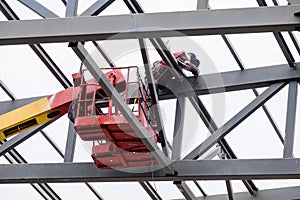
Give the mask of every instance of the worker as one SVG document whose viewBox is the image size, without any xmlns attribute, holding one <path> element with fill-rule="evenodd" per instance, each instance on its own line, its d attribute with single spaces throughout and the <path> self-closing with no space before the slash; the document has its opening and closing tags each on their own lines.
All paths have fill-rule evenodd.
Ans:
<svg viewBox="0 0 300 200">
<path fill-rule="evenodd" d="M 173 54 L 179 66 L 184 69 L 191 72 L 195 76 L 193 77 L 197 77 L 200 75 L 200 71 L 198 68 L 199 64 L 200 66 L 200 61 L 197 59 L 195 54 L 193 53 L 177 52 Z M 157 61 L 153 63 L 152 71 L 154 79 L 157 80 L 161 77 L 163 76 L 166 78 L 172 78 L 170 73 L 167 74 L 167 76 L 164 76 L 164 72 L 166 72 L 168 68 L 168 67 L 164 61 Z"/>
</svg>

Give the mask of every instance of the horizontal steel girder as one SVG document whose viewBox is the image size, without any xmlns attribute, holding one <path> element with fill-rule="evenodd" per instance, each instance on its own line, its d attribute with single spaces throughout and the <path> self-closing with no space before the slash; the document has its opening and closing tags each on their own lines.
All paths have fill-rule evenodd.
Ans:
<svg viewBox="0 0 300 200">
<path fill-rule="evenodd" d="M 287 64 L 279 65 L 249 69 L 217 73 L 203 75 L 197 78 L 189 77 L 187 79 L 188 84 L 179 84 L 174 81 L 170 80 L 169 84 L 172 85 L 172 90 L 177 95 L 194 92 L 198 95 L 202 95 L 211 93 L 226 92 L 240 90 L 250 89 L 262 87 L 267 87 L 275 83 L 282 82 L 288 82 L 294 80 L 300 80 L 300 68 L 293 69 L 289 68 Z M 16 108 L 15 105 L 19 101 L 9 101 L 7 102 L 0 102 L 0 113 L 4 113 Z M 175 95 L 171 91 L 165 90 L 159 92 L 159 99 L 161 100 L 175 98 Z"/>
<path fill-rule="evenodd" d="M 184 94 L 193 94 L 200 95 L 232 91 L 250 89 L 269 86 L 275 83 L 282 82 L 287 82 L 293 80 L 300 80 L 300 70 L 298 66 L 295 70 L 290 68 L 289 68 L 287 64 L 282 65 L 278 65 L 266 67 L 255 68 L 242 70 L 232 71 L 203 75 L 197 78 L 192 77 L 188 77 L 186 82 L 182 82 L 178 83 L 174 80 L 170 80 L 167 86 L 172 91 L 164 90 L 159 92 L 159 99 L 161 100 L 175 98 L 174 92 L 177 96 Z"/>
<path fill-rule="evenodd" d="M 234 193 L 233 195 L 233 199 L 238 200 L 268 200 L 272 199 L 273 200 L 292 199 L 299 199 L 300 195 L 300 186 L 295 186 L 297 187 L 288 187 L 272 189 L 262 190 L 257 191 L 257 194 L 254 196 L 249 195 L 249 193 L 247 192 Z M 228 199 L 228 195 L 226 194 L 222 194 L 220 195 L 214 195 L 203 197 L 199 197 L 198 200 L 221 200 Z"/>
<path fill-rule="evenodd" d="M 0 177 L 0 184 L 13 183 L 18 183 L 67 182 L 93 182 L 136 181 L 171 181 L 194 180 L 224 180 L 261 179 L 300 179 L 300 159 L 240 159 L 236 160 L 208 160 L 186 161 L 174 161 L 173 166 L 178 173 L 177 175 L 167 175 L 162 169 L 157 171 L 151 172 L 152 167 L 151 166 L 143 168 L 143 170 L 148 172 L 138 173 L 140 168 L 133 168 L 131 172 L 129 172 L 129 167 L 127 172 L 114 170 L 100 170 L 92 163 L 59 163 L 37 164 L 24 164 L 20 165 L 16 164 L 4 164 L 0 165 L 1 176 Z"/>
<path fill-rule="evenodd" d="M 187 35 L 191 36 L 200 35 L 229 34 L 243 33 L 285 31 L 295 31 L 300 25 L 300 18 L 293 14 L 300 11 L 300 5 L 290 5 L 288 6 L 272 7 L 228 9 L 220 10 L 204 10 L 176 12 L 160 13 L 138 14 L 107 16 L 77 17 L 71 18 L 40 19 L 34 20 L 12 21 L 9 22 L 5 21 L 0 22 L 0 45 L 19 44 L 66 42 L 99 40 L 114 39 L 150 38 L 169 37 Z"/>
</svg>

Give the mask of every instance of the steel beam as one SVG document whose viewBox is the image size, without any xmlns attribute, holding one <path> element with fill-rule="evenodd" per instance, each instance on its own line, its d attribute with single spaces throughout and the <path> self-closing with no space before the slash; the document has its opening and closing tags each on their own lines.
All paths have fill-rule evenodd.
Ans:
<svg viewBox="0 0 300 200">
<path fill-rule="evenodd" d="M 97 0 L 96 2 L 81 14 L 79 15 L 82 16 L 94 16 L 99 14 L 106 8 L 116 0 Z"/>
<path fill-rule="evenodd" d="M 288 187 L 272 189 L 258 191 L 256 196 L 249 196 L 249 194 L 245 192 L 238 193 L 234 193 L 233 195 L 233 199 L 238 200 L 266 200 L 273 199 L 271 200 L 294 199 L 299 199 L 300 195 L 300 186 L 295 186 L 297 187 Z M 208 196 L 204 198 L 202 197 L 198 197 L 198 200 L 223 200 L 227 199 L 227 195 L 223 194 L 219 195 L 214 195 Z"/>
<path fill-rule="evenodd" d="M 59 16 L 57 15 L 53 12 L 41 4 L 34 0 L 17 0 L 21 3 L 30 9 L 37 14 L 41 16 L 45 16 L 47 18 L 56 18 Z"/>
<path fill-rule="evenodd" d="M 235 60 L 238 65 L 242 71 L 243 70 L 245 69 L 244 66 L 244 65 L 241 60 L 238 54 L 232 44 L 230 40 L 227 35 L 222 34 L 221 36 L 228 48 Z"/>
<path fill-rule="evenodd" d="M 148 84 L 148 88 L 151 99 L 151 105 L 154 112 L 155 117 L 158 130 L 159 130 L 159 136 L 161 140 L 161 144 L 164 154 L 169 158 L 169 154 L 167 146 L 167 137 L 166 137 L 163 123 L 161 113 L 159 107 L 159 102 L 156 88 L 155 83 L 152 72 L 151 71 L 150 61 L 149 59 L 147 47 L 146 47 L 144 39 L 139 39 L 140 50 L 141 52 L 145 70 L 146 75 Z"/>
<path fill-rule="evenodd" d="M 72 17 L 77 16 L 78 2 L 78 0 L 68 0 L 66 7 L 66 12 L 65 16 L 68 17 Z M 48 18 L 47 16 L 46 18 Z"/>
<path fill-rule="evenodd" d="M 93 41 L 93 43 L 98 51 L 100 52 L 103 57 L 110 66 L 110 67 L 115 68 L 116 66 L 112 60 L 108 55 L 107 53 L 102 46 L 101 47 L 97 41 Z"/>
<path fill-rule="evenodd" d="M 77 135 L 74 129 L 74 122 L 73 124 L 70 120 L 69 122 L 69 126 L 68 131 L 67 141 L 65 149 L 64 162 L 71 162 L 73 161 L 75 148 L 76 142 L 76 137 Z"/>
<path fill-rule="evenodd" d="M 228 195 L 228 199 L 230 200 L 233 200 L 233 195 L 232 186 L 230 180 L 226 180 L 225 183 L 226 181 L 226 186 Z"/>
<path fill-rule="evenodd" d="M 192 152 L 187 155 L 184 159 L 194 159 L 200 156 L 204 153 L 210 148 L 223 138 L 232 130 L 242 122 L 255 111 L 262 105 L 283 88 L 286 84 L 287 83 L 278 83 L 271 86 L 244 108 L 227 122 L 210 136 L 202 143 L 195 148 Z"/>
<path fill-rule="evenodd" d="M 24 164 L 20 165 L 16 164 L 1 164 L 0 167 L 1 174 L 0 179 L 0 184 L 15 183 L 43 183 L 84 182 L 109 182 L 120 181 L 124 182 L 137 181 L 172 181 L 195 180 L 223 180 L 228 179 L 232 180 L 253 179 L 262 180 L 273 179 L 300 179 L 300 159 L 259 159 L 225 160 L 208 160 L 186 161 L 175 161 L 173 164 L 174 169 L 179 173 L 173 176 L 165 173 L 163 169 L 151 172 L 151 166 L 147 167 L 127 169 L 127 171 L 103 170 L 99 170 L 94 163 L 55 163 L 33 164 Z M 135 173 L 141 169 L 145 172 Z"/>
<path fill-rule="evenodd" d="M 204 9 L 208 9 L 209 5 L 208 7 L 208 0 L 197 0 L 197 10 Z"/>
<path fill-rule="evenodd" d="M 56 151 L 62 158 L 64 155 L 61 149 L 60 148 L 50 136 L 43 130 L 40 131 L 41 133 L 48 142 Z"/>
<path fill-rule="evenodd" d="M 207 196 L 207 195 L 204 190 L 203 190 L 198 182 L 194 180 L 195 181 L 193 181 L 196 186 L 200 191 L 201 193 L 204 197 Z"/>
<path fill-rule="evenodd" d="M 184 125 L 186 102 L 186 98 L 183 96 L 179 96 L 176 102 L 176 111 L 175 118 L 173 135 L 172 154 L 172 160 L 180 160 L 181 158 L 182 145 Z"/>
<path fill-rule="evenodd" d="M 174 183 L 178 188 L 185 198 L 185 199 L 190 200 L 197 200 L 197 198 L 193 193 L 186 183 L 187 182 L 181 181 L 174 181 Z"/>
<path fill-rule="evenodd" d="M 266 106 L 267 105 L 262 105 L 262 108 L 271 124 L 277 135 L 282 144 L 284 144 L 284 140 L 281 132 L 279 128 L 275 122 L 269 110 Z M 256 97 L 259 96 L 259 95 L 256 89 L 252 89 Z"/>
<path fill-rule="evenodd" d="M 152 186 L 149 182 L 144 182 L 140 181 L 139 183 L 148 194 L 151 198 L 153 200 L 162 200 L 162 199 L 155 189 Z"/>
<path fill-rule="evenodd" d="M 96 16 L 80 18 L 69 18 L 33 20 L 6 22 L 0 22 L 0 45 L 41 43 L 104 40 L 107 39 L 124 39 L 143 38 L 147 37 L 152 38 L 180 36 L 186 35 L 191 36 L 200 35 L 225 34 L 263 32 L 286 31 L 296 31 L 300 25 L 300 18 L 293 14 L 300 11 L 300 5 L 292 5 L 287 6 L 258 8 L 244 8 L 236 9 L 214 10 L 189 11 L 179 12 L 139 14 L 131 15 L 103 16 Z"/>
<path fill-rule="evenodd" d="M 72 87 L 72 84 L 68 79 L 57 65 L 49 55 L 42 47 L 40 44 L 33 44 L 28 46 L 32 47 L 31 48 L 41 60 L 49 70 L 61 84 L 64 88 Z"/>
<path fill-rule="evenodd" d="M 0 81 L 0 86 L 5 93 L 13 100 L 17 99 L 16 98 L 4 83 L 4 81 L 3 83 L 1 79 Z"/>
<path fill-rule="evenodd" d="M 184 82 L 180 84 L 173 80 L 170 80 L 167 86 L 172 89 L 172 92 L 167 90 L 159 91 L 158 95 L 160 100 L 173 98 L 177 97 L 173 93 L 177 95 L 186 94 L 193 94 L 200 95 L 232 91 L 249 89 L 261 87 L 266 87 L 279 82 L 288 82 L 291 80 L 300 80 L 300 71 L 299 67 L 294 70 L 287 67 L 288 65 L 284 65 L 278 65 L 270 67 L 255 68 L 249 69 L 226 72 L 217 73 L 204 75 L 196 78 L 192 77 L 187 78 L 188 83 L 184 83 Z"/>
<path fill-rule="evenodd" d="M 287 108 L 286 122 L 285 135 L 284 149 L 283 156 L 284 158 L 291 157 L 293 156 L 294 140 L 295 130 L 296 116 L 297 100 L 298 94 L 297 96 L 298 90 L 298 83 L 295 81 L 289 83 L 288 101 Z"/>
<path fill-rule="evenodd" d="M 149 150 L 153 156 L 158 162 L 163 169 L 169 174 L 174 174 L 174 171 L 170 165 L 172 161 L 164 155 L 157 145 L 152 139 L 148 137 L 147 131 L 145 129 L 140 123 L 129 108 L 122 99 L 122 98 L 115 88 L 111 84 L 99 67 L 95 61 L 91 58 L 86 50 L 82 44 L 78 43 L 77 45 L 72 47 L 74 51 L 84 64 L 103 89 L 106 94 L 110 97 L 114 104 L 120 111 L 128 122 L 137 135 L 141 138 L 142 141 Z"/>
</svg>

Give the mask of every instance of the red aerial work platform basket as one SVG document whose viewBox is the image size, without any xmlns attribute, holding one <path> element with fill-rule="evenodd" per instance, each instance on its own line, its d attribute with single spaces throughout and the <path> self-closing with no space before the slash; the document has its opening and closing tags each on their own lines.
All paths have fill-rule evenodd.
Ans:
<svg viewBox="0 0 300 200">
<path fill-rule="evenodd" d="M 92 157 L 96 165 L 101 169 L 122 168 L 140 166 L 147 166 L 157 164 L 157 162 L 142 141 L 131 127 L 126 119 L 114 105 L 112 101 L 104 92 L 95 80 L 86 81 L 87 77 L 88 71 L 82 69 L 80 77 L 79 94 L 75 107 L 76 111 L 75 123 L 74 127 L 81 139 L 92 144 Z M 148 104 L 148 100 L 147 93 L 140 77 L 139 72 L 137 67 L 123 67 L 121 68 L 110 68 L 102 69 L 111 83 L 120 93 L 124 100 L 132 110 L 134 114 L 147 131 L 150 138 L 157 143 L 157 134 L 153 128 L 156 124 L 154 116 L 152 117 L 151 109 Z M 126 78 L 121 74 L 126 73 Z"/>
</svg>

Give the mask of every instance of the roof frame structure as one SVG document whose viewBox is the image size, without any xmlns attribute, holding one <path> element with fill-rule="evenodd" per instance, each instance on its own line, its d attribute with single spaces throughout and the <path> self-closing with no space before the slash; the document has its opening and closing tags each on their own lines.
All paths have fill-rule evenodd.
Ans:
<svg viewBox="0 0 300 200">
<path fill-rule="evenodd" d="M 197 16 L 212 16 L 217 21 L 224 17 L 230 21 L 224 28 L 213 20 L 199 23 L 191 30 L 194 22 L 184 27 L 180 24 L 175 25 L 174 30 L 178 30 L 188 35 L 201 35 L 220 34 L 243 72 L 227 72 L 221 73 L 223 83 L 217 82 L 214 86 L 210 81 L 219 80 L 212 74 L 198 78 L 197 80 L 189 77 L 188 81 L 197 95 L 234 91 L 248 89 L 252 89 L 257 97 L 254 102 L 264 94 L 259 95 L 255 88 L 268 86 L 272 86 L 266 92 L 271 91 L 262 102 L 268 99 L 290 81 L 290 91 L 288 97 L 288 105 L 286 129 L 286 139 L 284 157 L 292 157 L 293 149 L 295 118 L 295 112 L 297 93 L 297 85 L 299 81 L 299 72 L 298 65 L 289 53 L 288 46 L 284 44 L 284 40 L 279 31 L 288 31 L 294 44 L 297 49 L 297 42 L 291 31 L 298 30 L 300 23 L 300 19 L 293 14 L 299 12 L 300 7 L 296 5 L 269 8 L 263 8 L 266 13 L 277 19 L 279 18 L 273 12 L 285 13 L 284 17 L 279 15 L 281 20 L 276 21 L 268 17 L 263 19 L 261 24 L 258 19 L 264 15 L 261 11 L 255 8 L 224 10 L 216 12 L 212 10 L 200 11 L 166 13 L 139 15 L 135 15 L 133 18 L 142 22 L 139 27 L 138 31 L 126 30 L 115 36 L 115 30 L 94 30 L 89 26 L 87 32 L 79 34 L 79 30 L 73 30 L 65 35 L 61 36 L 62 31 L 56 30 L 47 35 L 42 29 L 38 30 L 38 35 L 33 38 L 28 27 L 22 35 L 0 35 L 0 45 L 29 44 L 36 53 L 57 79 L 65 88 L 73 86 L 65 77 L 59 68 L 43 50 L 41 46 L 35 43 L 70 42 L 79 41 L 78 45 L 82 47 L 80 41 L 89 40 L 99 47 L 99 51 L 105 51 L 94 40 L 108 39 L 107 37 L 113 36 L 113 39 L 166 37 L 171 36 L 180 36 L 180 34 L 169 31 L 159 30 L 150 31 L 143 29 L 143 23 L 151 21 L 160 15 L 160 19 L 167 19 L 173 15 L 183 15 L 185 20 L 191 19 Z M 216 172 L 219 179 L 216 179 L 212 176 L 200 174 L 196 169 L 200 166 L 200 161 L 192 161 L 190 162 L 181 160 L 173 162 L 169 167 L 175 169 L 179 174 L 168 179 L 164 179 L 165 175 L 161 172 L 153 179 L 166 181 L 169 180 L 176 181 L 177 185 L 182 189 L 186 198 L 195 198 L 186 184 L 181 181 L 190 180 L 225 180 L 266 179 L 273 179 L 292 178 L 284 169 L 287 163 L 297 167 L 298 159 L 289 158 L 291 159 L 269 160 L 271 159 L 255 160 L 238 160 L 238 162 L 227 162 L 225 168 L 229 170 L 229 166 L 233 163 L 243 172 L 240 174 L 231 173 L 221 175 L 222 171 L 220 165 L 216 168 L 220 170 Z M 239 33 L 265 32 L 266 31 L 275 32 L 278 36 L 278 41 L 288 62 L 288 65 L 273 66 L 248 70 L 244 70 L 243 65 L 232 45 L 228 39 L 224 34 Z M 35 27 L 42 22 L 48 24 L 65 24 L 69 25 L 75 22 L 84 23 L 80 18 L 74 17 L 71 19 L 53 19 L 33 20 L 28 23 L 25 21 L 14 21 L 12 26 L 7 24 L 7 22 L 0 22 L 0 27 L 11 28 L 10 30 L 21 30 L 20 27 L 29 25 Z M 271 167 L 271 164 L 277 164 L 281 166 L 272 168 L 280 174 L 268 174 L 265 169 L 253 171 L 258 173 L 254 175 L 248 172 L 244 164 L 248 163 L 253 170 L 255 166 L 252 161 L 258 164 L 264 163 Z M 80 15 L 97 15 L 104 9 L 114 1 L 101 1 L 99 0 L 84 12 Z M 141 179 L 130 174 L 132 180 L 127 180 L 127 175 L 123 181 L 139 181 L 143 187 L 153 199 L 160 199 L 159 195 L 144 181 L 150 181 L 146 175 Z M 199 112 L 203 119 L 207 110 L 202 108 L 200 99 L 193 99 L 190 95 L 190 90 L 183 87 L 178 89 L 179 93 L 188 96 L 193 105 Z M 228 145 L 224 139 L 224 134 L 211 136 L 192 152 L 196 151 L 200 148 L 213 145 L 217 142 L 224 146 Z M 41 7 L 37 4 L 30 4 L 36 1 L 18 0 L 23 4 L 35 9 L 45 17 L 59 17 L 50 11 Z M 75 16 L 77 8 L 77 0 L 67 1 L 62 1 L 66 6 L 66 16 Z M 67 142 L 71 142 L 66 148 L 66 161 L 72 161 L 74 150 L 74 144 L 75 138 L 70 136 Z M 76 171 L 83 166 L 91 169 L 89 165 L 73 163 L 68 165 L 79 174 L 75 182 L 83 182 L 86 175 L 80 176 L 81 171 Z M 276 125 L 269 112 L 263 103 L 259 103 L 254 106 L 262 106 L 272 125 L 282 142 L 283 142 L 280 131 L 276 129 Z M 49 181 L 52 176 L 58 176 L 54 173 L 46 177 L 37 177 L 26 179 L 25 182 L 31 183 Z M 10 144 L 0 146 L 2 154 L 7 152 L 17 145 L 13 139 Z M 229 11 L 242 16 L 247 16 L 249 21 L 244 21 L 239 19 L 235 21 L 228 15 Z M 131 21 L 127 20 L 129 16 L 108 16 L 105 20 L 110 21 L 125 18 L 125 23 L 132 25 Z M 164 91 L 159 93 L 157 99 L 161 100 L 174 98 L 171 93 Z M 207 126 L 212 132 L 217 131 L 213 124 L 213 121 L 206 115 Z M 1 81 L 0 87 L 15 101 L 15 98 Z M 29 164 L 20 170 L 35 169 L 42 165 Z M 229 198 L 233 198 L 230 182 L 226 181 Z M 299 173 L 296 168 L 292 167 L 293 178 L 299 179 Z M 13 183 L 21 183 L 21 180 L 17 179 L 7 179 Z M 192 170 L 187 172 L 183 166 L 192 165 Z M 21 142 L 25 140 L 25 137 L 16 137 L 16 141 Z M 59 163 L 54 166 L 64 169 L 66 165 Z M 92 18 L 87 17 L 86 23 L 94 23 Z M 196 178 L 191 178 L 189 173 L 192 171 L 196 174 Z M 8 165 L 1 165 L 0 167 L 10 173 L 7 169 Z M 295 70 L 283 69 L 284 66 L 290 66 Z M 97 181 L 107 181 L 98 175 Z M 229 147 L 226 157 L 230 158 L 230 150 Z M 258 18 L 248 18 L 255 13 Z M 53 165 L 42 164 L 52 169 Z M 2 12 L 5 1 L 1 1 Z M 96 17 L 99 21 L 107 17 Z M 60 178 L 53 182 L 64 182 Z M 28 132 L 28 137 L 34 133 L 34 131 Z M 118 172 L 113 172 L 113 176 L 118 175 Z M 77 46 L 73 51 L 78 52 Z M 215 142 L 208 142 L 213 138 Z M 174 152 L 180 150 L 175 147 Z M 164 157 L 159 154 L 158 159 Z M 12 167 L 19 167 L 16 163 Z M 205 165 L 210 162 L 201 162 Z M 100 76 L 96 72 L 94 76 Z M 246 111 L 250 115 L 252 111 Z M 39 171 L 42 174 L 47 171 Z M 268 77 L 267 73 L 273 74 Z M 108 93 L 113 93 L 111 89 Z M 108 54 L 106 59 L 109 61 Z M 205 152 L 201 150 L 200 154 Z M 11 19 L 19 19 L 11 17 Z M 199 156 L 199 152 L 195 155 Z M 254 194 L 249 190 L 250 194 Z M 254 20 L 254 23 L 249 26 Z M 99 194 L 99 199 L 102 199 Z"/>
</svg>

